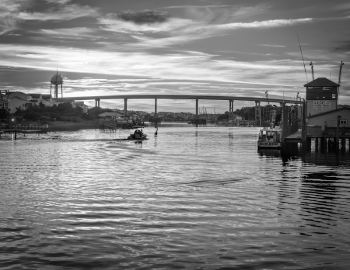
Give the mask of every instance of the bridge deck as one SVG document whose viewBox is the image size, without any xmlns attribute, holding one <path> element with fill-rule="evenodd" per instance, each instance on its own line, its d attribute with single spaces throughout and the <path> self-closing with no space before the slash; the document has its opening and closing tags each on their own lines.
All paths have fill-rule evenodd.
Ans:
<svg viewBox="0 0 350 270">
<path fill-rule="evenodd" d="M 134 95 L 117 95 L 95 96 L 88 96 L 72 97 L 58 98 L 58 101 L 82 100 L 90 100 L 113 99 L 194 99 L 217 100 L 232 100 L 253 101 L 262 102 L 283 103 L 287 103 L 300 104 L 300 101 L 283 99 L 269 98 L 245 97 L 239 96 L 230 96 L 208 95 L 162 95 L 158 94 L 146 95 L 136 94 Z"/>
</svg>

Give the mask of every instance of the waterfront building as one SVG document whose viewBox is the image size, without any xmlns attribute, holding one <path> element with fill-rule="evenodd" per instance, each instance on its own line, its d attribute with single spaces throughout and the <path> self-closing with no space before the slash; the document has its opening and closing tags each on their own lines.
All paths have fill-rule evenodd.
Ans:
<svg viewBox="0 0 350 270">
<path fill-rule="evenodd" d="M 306 88 L 306 104 L 307 118 L 313 115 L 318 114 L 337 109 L 338 102 L 338 98 L 339 84 L 335 83 L 327 78 L 318 78 L 304 85 Z"/>
<path fill-rule="evenodd" d="M 42 104 L 48 107 L 52 107 L 55 103 L 55 102 L 52 97 L 51 94 L 37 94 L 31 93 L 29 94 L 28 95 L 28 99 L 31 103 L 33 105 L 40 106 L 38 105 Z"/>
<path fill-rule="evenodd" d="M 10 109 L 9 108 L 8 96 L 5 94 L 10 91 L 6 90 L 0 90 L 0 110 L 4 109 L 6 110 Z"/>
<path fill-rule="evenodd" d="M 31 103 L 29 99 L 28 100 L 28 95 L 24 93 L 19 91 L 14 91 L 16 92 L 7 92 L 8 104 L 8 109 L 11 114 L 15 113 L 19 107 L 21 110 L 25 110 L 29 105 L 30 107 Z"/>
<path fill-rule="evenodd" d="M 105 112 L 103 113 L 98 115 L 98 117 L 104 120 L 115 120 L 119 118 L 123 117 L 123 114 L 116 112 Z"/>
<path fill-rule="evenodd" d="M 84 105 L 84 101 L 72 101 L 71 103 L 73 108 L 79 107 L 82 108 L 82 109 L 84 113 L 88 113 L 88 107 L 85 103 Z"/>
</svg>

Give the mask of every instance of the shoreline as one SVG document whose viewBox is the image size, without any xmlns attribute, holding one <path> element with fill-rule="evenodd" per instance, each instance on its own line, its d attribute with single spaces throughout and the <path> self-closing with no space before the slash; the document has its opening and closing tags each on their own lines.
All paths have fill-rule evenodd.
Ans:
<svg viewBox="0 0 350 270">
<path fill-rule="evenodd" d="M 56 121 L 58 122 L 50 122 L 48 125 L 48 132 L 61 131 L 75 131 L 83 129 L 98 129 L 99 127 L 98 123 L 96 122 L 84 122 L 80 123 L 70 122 Z"/>
</svg>

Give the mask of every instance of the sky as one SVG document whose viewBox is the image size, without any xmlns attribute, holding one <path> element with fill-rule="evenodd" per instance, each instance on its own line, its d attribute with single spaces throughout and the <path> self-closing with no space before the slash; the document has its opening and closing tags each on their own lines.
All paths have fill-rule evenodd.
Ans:
<svg viewBox="0 0 350 270">
<path fill-rule="evenodd" d="M 129 94 L 177 94 L 264 97 L 278 98 L 295 99 L 298 92 L 305 97 L 305 83 L 312 81 L 310 61 L 314 68 L 314 78 L 325 77 L 338 83 L 340 61 L 345 62 L 342 71 L 339 104 L 350 104 L 350 2 L 346 0 L 265 0 L 98 0 L 0 0 L 0 89 L 28 93 L 50 94 L 50 78 L 58 71 L 64 79 L 63 97 Z M 158 111 L 179 112 L 195 112 L 195 100 L 157 100 Z M 205 108 L 208 113 L 222 113 L 229 110 L 229 101 L 199 100 L 199 107 Z M 154 100 L 128 100 L 128 110 L 154 111 Z M 123 100 L 101 100 L 101 108 L 123 109 Z M 249 106 L 254 106 L 254 102 L 234 101 L 234 109 Z M 95 101 L 85 101 L 86 105 L 93 106 Z"/>
</svg>

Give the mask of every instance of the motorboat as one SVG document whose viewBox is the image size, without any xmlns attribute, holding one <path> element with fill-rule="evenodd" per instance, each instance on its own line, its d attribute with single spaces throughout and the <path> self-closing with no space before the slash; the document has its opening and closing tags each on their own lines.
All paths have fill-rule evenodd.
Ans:
<svg viewBox="0 0 350 270">
<path fill-rule="evenodd" d="M 144 126 L 134 126 L 131 128 L 136 130 L 135 131 L 129 135 L 127 139 L 130 140 L 147 140 L 147 135 L 143 133 L 143 130 Z"/>
<path fill-rule="evenodd" d="M 269 128 L 265 127 L 260 130 L 259 135 L 258 141 L 257 143 L 258 149 L 266 148 L 267 149 L 280 149 L 281 147 L 281 134 L 282 130 L 278 128 Z"/>
</svg>

